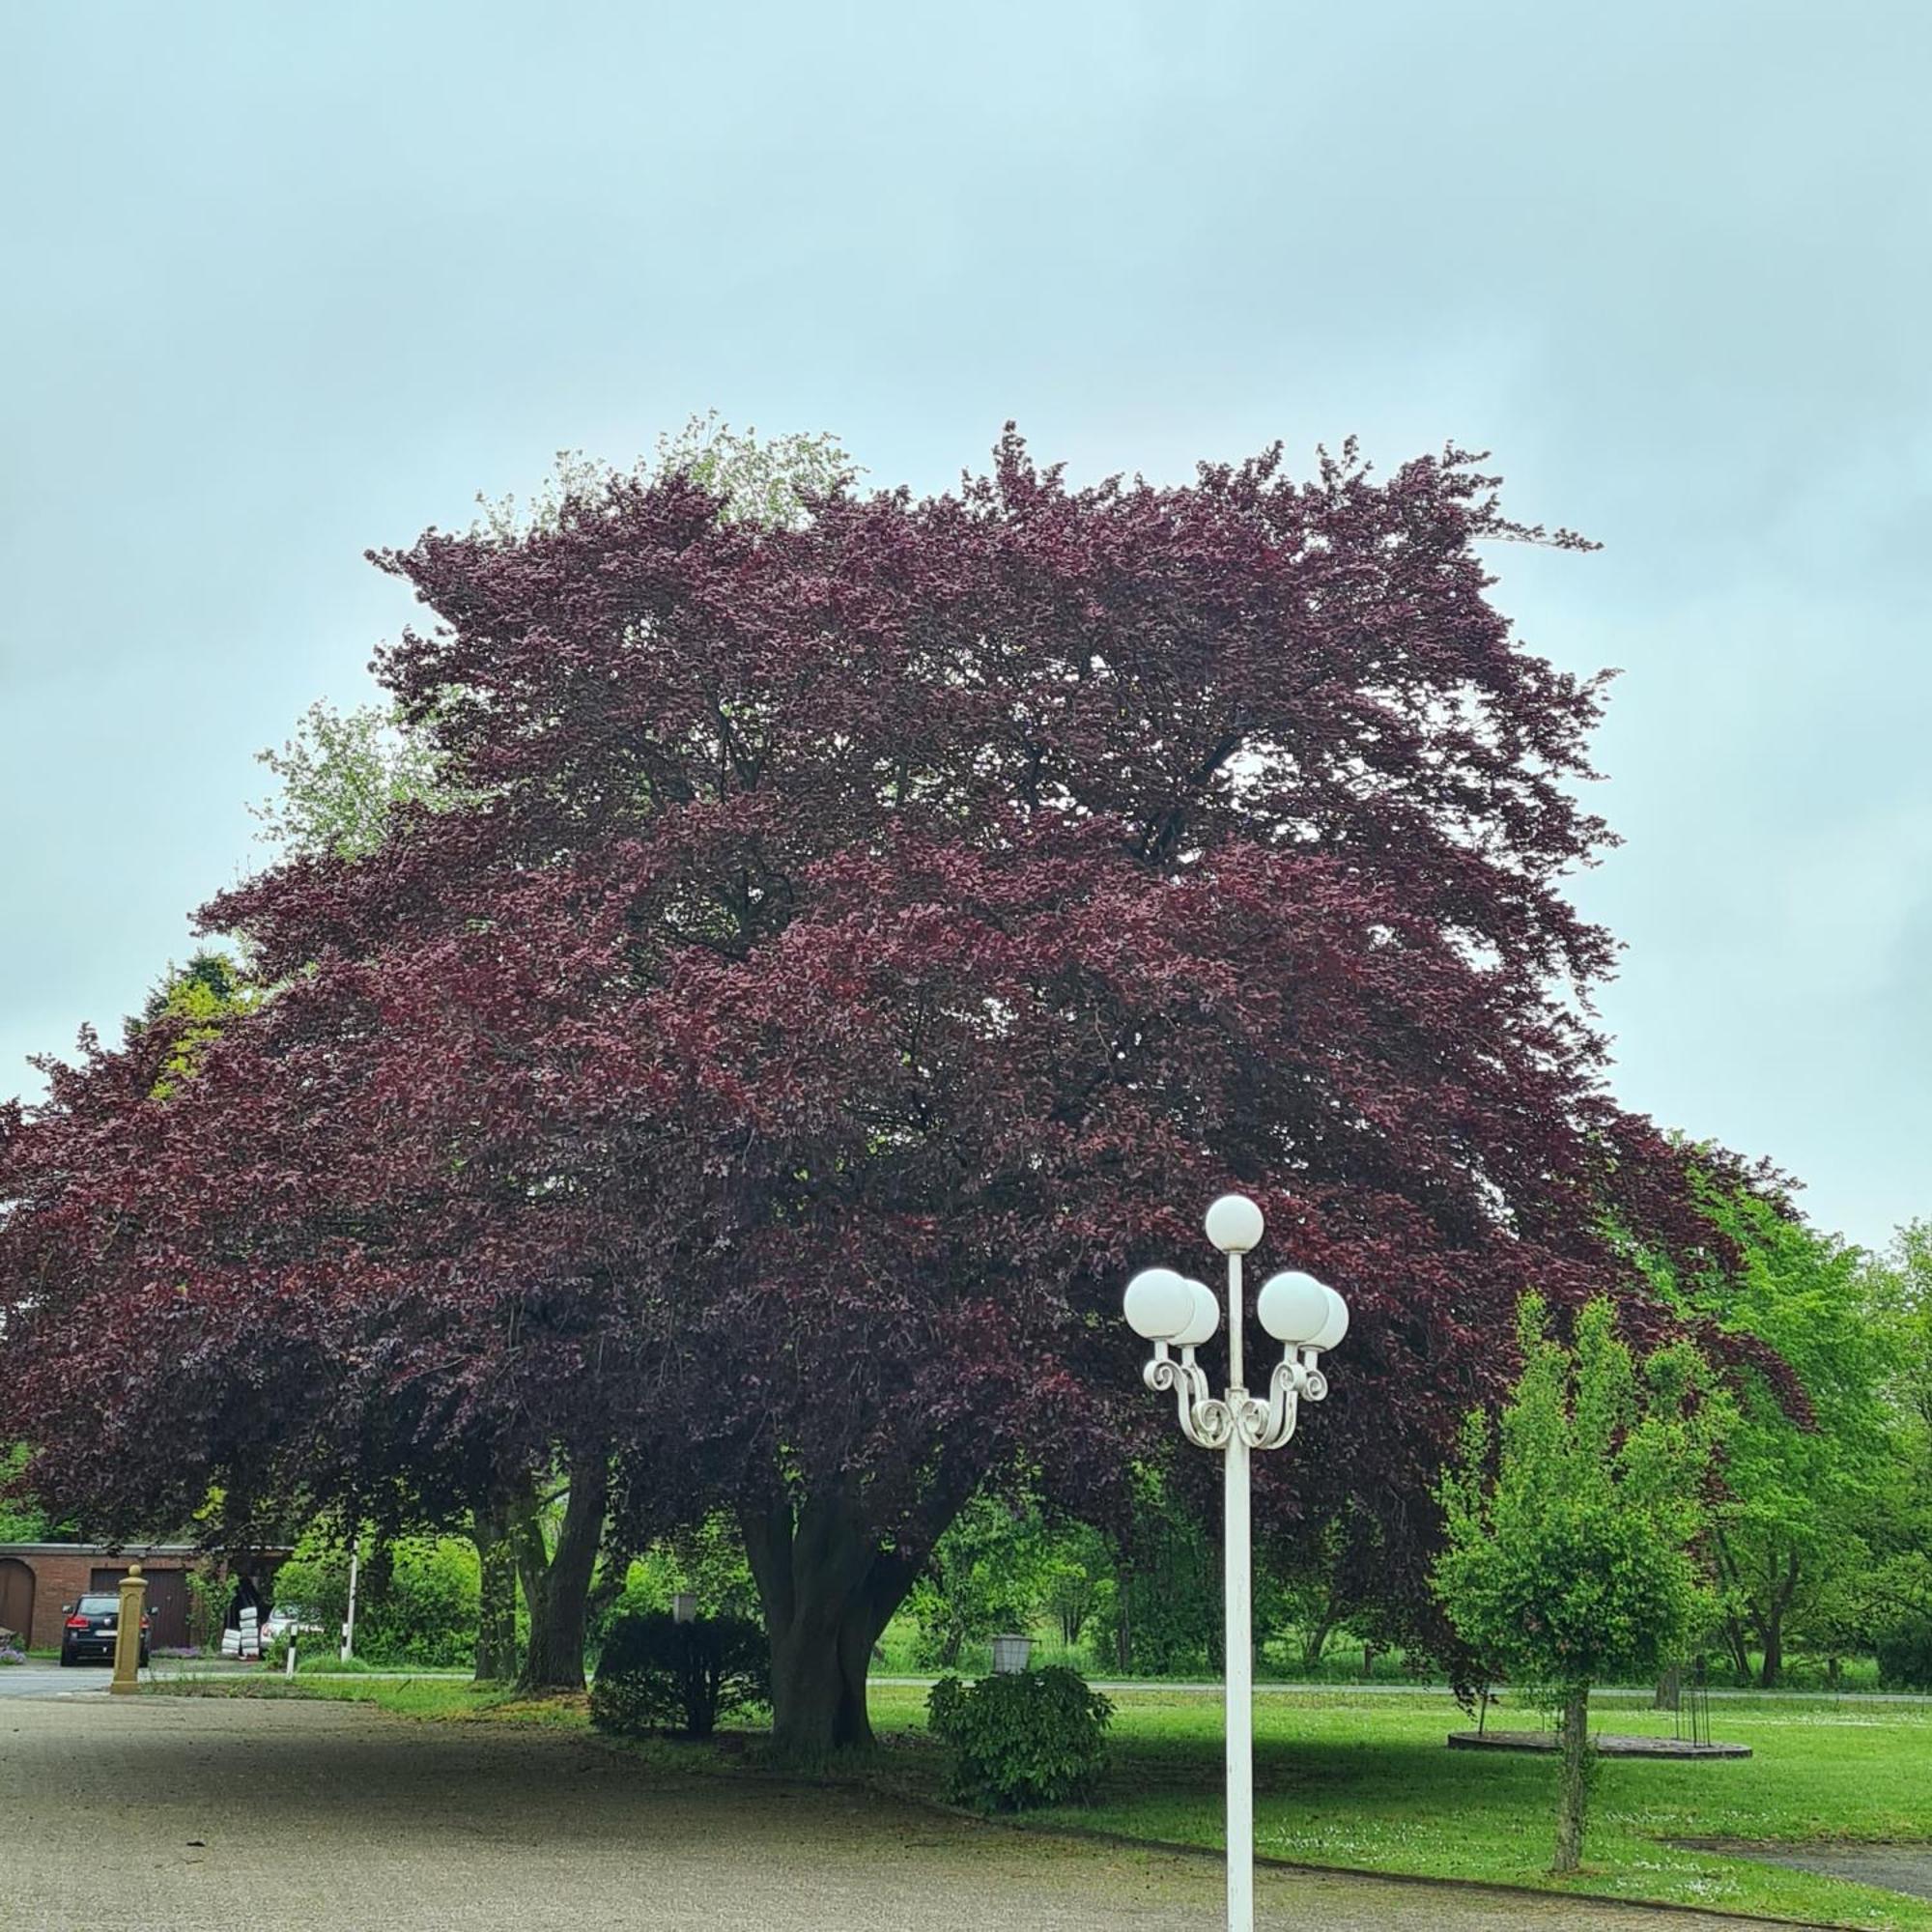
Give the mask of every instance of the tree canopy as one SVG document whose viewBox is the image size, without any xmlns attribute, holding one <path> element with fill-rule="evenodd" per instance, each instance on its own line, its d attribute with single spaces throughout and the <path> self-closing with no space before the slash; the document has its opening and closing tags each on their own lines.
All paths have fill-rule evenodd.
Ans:
<svg viewBox="0 0 1932 1932">
<path fill-rule="evenodd" d="M 989 472 L 931 498 L 832 482 L 768 522 L 741 516 L 691 468 L 579 480 L 539 519 L 425 536 L 382 557 L 432 615 L 379 655 L 378 675 L 452 796 L 435 808 L 398 798 L 367 849 L 319 840 L 209 906 L 206 924 L 242 937 L 270 997 L 200 1048 L 193 1081 L 156 1099 L 177 1019 L 52 1072 L 48 1102 L 0 1119 L 0 1417 L 39 1444 L 38 1466 L 104 1523 L 167 1516 L 210 1478 L 348 1493 L 428 1472 L 453 1495 L 562 1462 L 587 1486 L 609 1468 L 634 1526 L 737 1509 L 772 1632 L 780 1746 L 808 1751 L 865 1737 L 864 1660 L 934 1539 L 988 1472 L 1023 1458 L 1061 1497 L 1123 1499 L 1126 1460 L 1164 1441 L 1138 1386 L 1117 1288 L 1134 1262 L 1194 1243 L 1200 1203 L 1235 1183 L 1264 1204 L 1277 1256 L 1334 1280 L 1356 1312 L 1347 1369 L 1293 1471 L 1264 1477 L 1263 1519 L 1312 1522 L 1348 1507 L 1384 1525 L 1390 1588 L 1426 1593 L 1417 1520 L 1463 1412 L 1499 1389 L 1517 1300 L 1533 1285 L 1561 1306 L 1645 1289 L 1617 1225 L 1661 1253 L 1711 1251 L 1681 1151 L 1609 1096 L 1586 999 L 1612 951 L 1563 892 L 1606 835 L 1576 798 L 1602 691 L 1523 649 L 1490 602 L 1484 545 L 1522 538 L 1474 460 L 1453 450 L 1377 478 L 1350 449 L 1296 482 L 1275 450 L 1175 487 L 1119 480 L 1076 490 L 1008 434 Z"/>
</svg>

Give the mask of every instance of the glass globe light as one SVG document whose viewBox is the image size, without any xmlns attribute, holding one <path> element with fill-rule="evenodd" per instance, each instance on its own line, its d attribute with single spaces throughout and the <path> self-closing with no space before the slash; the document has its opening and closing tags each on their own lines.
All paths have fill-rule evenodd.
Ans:
<svg viewBox="0 0 1932 1932">
<path fill-rule="evenodd" d="M 1220 1303 L 1205 1284 L 1190 1279 L 1186 1284 L 1193 1296 L 1194 1308 L 1189 1322 L 1173 1337 L 1175 1345 L 1185 1348 L 1199 1347 L 1211 1339 L 1219 1327 L 1221 1317 Z"/>
<path fill-rule="evenodd" d="M 1206 1214 L 1206 1231 L 1210 1242 L 1224 1253 L 1246 1253 L 1258 1245 L 1263 1236 L 1264 1223 L 1261 1208 L 1252 1201 L 1241 1194 L 1230 1193 L 1215 1199 Z"/>
<path fill-rule="evenodd" d="M 1323 1324 L 1307 1346 L 1320 1350 L 1333 1350 L 1343 1340 L 1349 1330 L 1350 1317 L 1347 1302 L 1340 1293 L 1322 1284 L 1321 1289 L 1327 1303 L 1327 1313 Z"/>
<path fill-rule="evenodd" d="M 1170 1341 L 1188 1325 L 1196 1314 L 1191 1284 L 1172 1269 L 1157 1266 L 1136 1274 L 1128 1283 L 1122 1302 L 1125 1319 L 1136 1333 L 1151 1341 Z"/>
<path fill-rule="evenodd" d="M 1301 1271 L 1284 1271 L 1271 1276 L 1264 1285 L 1257 1299 L 1256 1314 L 1264 1328 L 1273 1339 L 1287 1347 L 1316 1346 L 1315 1338 L 1331 1319 L 1330 1299 L 1339 1303 L 1340 1298 L 1313 1276 Z M 1346 1330 L 1346 1310 L 1341 1324 Z"/>
</svg>

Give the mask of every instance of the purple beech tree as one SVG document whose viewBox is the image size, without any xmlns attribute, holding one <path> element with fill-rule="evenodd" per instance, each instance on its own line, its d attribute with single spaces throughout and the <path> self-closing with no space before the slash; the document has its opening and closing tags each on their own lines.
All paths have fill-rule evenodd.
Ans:
<svg viewBox="0 0 1932 1932">
<path fill-rule="evenodd" d="M 378 561 L 412 583 L 435 621 L 381 653 L 379 675 L 433 751 L 451 809 L 396 808 L 373 851 L 296 858 L 213 903 L 204 923 L 244 936 L 272 997 L 207 1047 L 188 1090 L 154 1103 L 137 1043 L 58 1074 L 49 1103 L 6 1129 L 0 1191 L 15 1203 L 0 1240 L 0 1425 L 41 1444 L 41 1468 L 101 1512 L 149 1510 L 261 1447 L 353 1485 L 366 1457 L 517 1473 L 558 1459 L 634 1527 L 726 1504 L 738 1513 L 770 1629 L 778 1747 L 802 1761 L 867 1740 L 866 1663 L 937 1535 L 988 1472 L 1023 1460 L 1059 1494 L 1103 1508 L 1131 1459 L 1164 1442 L 1117 1307 L 1130 1266 L 1196 1236 L 1199 1206 L 1231 1183 L 1260 1199 L 1271 1226 L 1260 1262 L 1305 1264 L 1342 1287 L 1355 1312 L 1347 1372 L 1290 1471 L 1269 1471 L 1259 1520 L 1315 1526 L 1343 1509 L 1384 1529 L 1387 1589 L 1426 1597 L 1428 1502 L 1462 1416 L 1507 1384 L 1513 1310 L 1532 1287 L 1558 1308 L 1642 1292 L 1625 1246 L 1707 1247 L 1680 1152 L 1608 1096 L 1586 999 L 1612 953 L 1562 887 L 1606 837 L 1574 796 L 1602 691 L 1522 649 L 1489 600 L 1483 545 L 1543 536 L 1506 522 L 1474 461 L 1453 450 L 1377 479 L 1349 451 L 1298 483 L 1271 452 L 1185 485 L 1070 488 L 1008 434 L 989 474 L 935 498 L 833 490 L 777 525 L 741 521 L 688 473 L 585 483 L 536 526 L 435 533 Z M 82 1436 L 111 1404 L 171 1448 L 137 1472 Z"/>
<path fill-rule="evenodd" d="M 363 977 L 335 976 L 321 1009 L 321 979 L 304 976 L 261 1006 L 210 1016 L 203 1003 L 170 1002 L 111 1055 L 92 1047 L 75 1067 L 52 1066 L 53 1089 L 35 1127 L 11 1122 L 0 1190 L 14 1203 L 1 1237 L 7 1285 L 0 1382 L 43 1422 L 39 1467 L 100 1533 L 134 1535 L 187 1522 L 219 1486 L 230 1540 L 308 1510 L 394 1530 L 458 1524 L 474 1528 L 487 1566 L 497 1542 L 520 1559 L 534 1613 L 526 1673 L 537 1684 L 582 1683 L 582 1603 L 597 1547 L 576 1523 L 589 1497 L 601 1531 L 608 1454 L 579 1371 L 595 1339 L 534 1285 L 518 1281 L 508 1318 L 478 1325 L 515 1255 L 511 1235 L 533 1225 L 523 1203 L 507 1225 L 484 1175 L 457 1197 L 444 1171 L 413 1163 L 419 1148 L 393 1130 L 392 1091 L 338 1078 L 382 1032 L 383 1014 Z M 536 1528 L 538 1492 L 581 1461 L 589 1471 L 553 1553 Z"/>
</svg>

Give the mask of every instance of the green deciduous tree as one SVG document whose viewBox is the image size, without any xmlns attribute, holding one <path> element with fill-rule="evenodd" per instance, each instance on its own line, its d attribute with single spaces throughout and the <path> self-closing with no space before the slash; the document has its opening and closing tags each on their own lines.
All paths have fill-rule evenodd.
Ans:
<svg viewBox="0 0 1932 1932">
<path fill-rule="evenodd" d="M 407 1537 L 392 1543 L 364 1543 L 356 1583 L 355 1653 L 371 1662 L 443 1667 L 469 1662 L 477 1637 L 479 1587 L 478 1559 L 468 1540 L 454 1537 Z M 349 1606 L 350 1555 L 347 1546 L 328 1531 L 306 1536 L 276 1576 L 276 1602 L 307 1611 L 325 1634 L 304 1641 L 331 1651 Z"/>
<path fill-rule="evenodd" d="M 1860 1633 L 1876 1652 L 1883 1680 L 1900 1689 L 1932 1690 L 1932 1222 L 1918 1222 L 1902 1230 L 1886 1264 L 1887 1307 L 1895 1343 L 1893 1372 L 1886 1392 L 1892 1434 L 1885 1477 L 1865 1527 L 1863 1560 L 1844 1588 Z"/>
<path fill-rule="evenodd" d="M 1176 1483 L 1149 1465 L 1136 1470 L 1127 1520 L 1122 1531 L 1120 1564 L 1114 1608 L 1113 1663 L 1124 1674 L 1171 1675 L 1219 1667 L 1222 1620 L 1219 1551 Z"/>
<path fill-rule="evenodd" d="M 471 534 L 509 544 L 534 533 L 555 531 L 586 502 L 626 482 L 643 486 L 670 476 L 684 475 L 722 499 L 725 518 L 769 528 L 791 527 L 805 516 L 810 503 L 864 473 L 830 432 L 797 432 L 761 438 L 753 425 L 738 432 L 714 410 L 693 414 L 679 430 L 659 435 L 653 453 L 625 471 L 577 450 L 558 450 L 551 473 L 529 497 L 477 496 L 479 510 Z"/>
<path fill-rule="evenodd" d="M 1887 1270 L 1836 1237 L 1818 1232 L 1779 1202 L 1752 1191 L 1710 1189 L 1708 1214 L 1743 1264 L 1686 1277 L 1661 1265 L 1654 1270 L 1661 1293 L 1690 1315 L 1767 1345 L 1789 1370 L 1803 1403 L 1798 1406 L 1747 1357 L 1732 1363 L 1726 1378 L 1735 1410 L 1725 1433 L 1722 1495 L 1712 1515 L 1710 1545 L 1719 1580 L 1724 1638 L 1741 1677 L 1749 1676 L 1755 1652 L 1759 1684 L 1775 1687 L 1794 1634 L 1834 1643 L 1845 1633 L 1845 1584 L 1869 1567 L 1869 1532 L 1895 1472 L 1899 1415 L 1888 1395 L 1901 1360 L 1894 1286 Z"/>
<path fill-rule="evenodd" d="M 49 1518 L 38 1499 L 18 1487 L 30 1452 L 25 1444 L 0 1445 L 0 1543 L 40 1541 L 49 1533 Z"/>
<path fill-rule="evenodd" d="M 920 1629 L 922 1661 L 949 1670 L 957 1665 L 964 1643 L 1004 1632 L 1025 1632 L 1044 1606 L 1051 1585 L 1049 1542 L 1037 1509 L 1014 1506 L 993 1494 L 980 1494 L 968 1503 L 936 1545 L 906 1603 Z"/>
<path fill-rule="evenodd" d="M 1561 1773 L 1554 1870 L 1573 1873 L 1579 1866 L 1589 1770 L 1588 1701 L 1592 1685 L 1653 1670 L 1677 1655 L 1702 1609 L 1703 1585 L 1690 1546 L 1706 1520 L 1702 1499 L 1716 1416 L 1699 1357 L 1684 1344 L 1652 1353 L 1639 1370 L 1614 1332 L 1610 1303 L 1594 1299 L 1577 1319 L 1574 1349 L 1550 1337 L 1543 1302 L 1533 1294 L 1522 1301 L 1518 1330 L 1523 1369 L 1496 1431 L 1485 1411 L 1472 1411 L 1441 1492 L 1447 1542 L 1434 1577 L 1448 1615 L 1470 1649 L 1520 1685 L 1548 1696 L 1562 1713 Z"/>
<path fill-rule="evenodd" d="M 1092 1632 L 1106 1628 L 1119 1590 L 1114 1551 L 1103 1532 L 1086 1523 L 1068 1522 L 1049 1534 L 1044 1562 L 1045 1606 L 1058 1622 L 1064 1646 L 1072 1650 Z"/>
<path fill-rule="evenodd" d="M 249 810 L 262 828 L 258 837 L 287 857 L 355 859 L 380 846 L 395 810 L 406 804 L 442 805 L 455 796 L 439 777 L 439 759 L 427 735 L 407 725 L 394 705 L 364 704 L 342 711 L 320 698 L 310 705 L 280 751 L 265 750 L 256 754 L 277 781 L 277 792 Z"/>
</svg>

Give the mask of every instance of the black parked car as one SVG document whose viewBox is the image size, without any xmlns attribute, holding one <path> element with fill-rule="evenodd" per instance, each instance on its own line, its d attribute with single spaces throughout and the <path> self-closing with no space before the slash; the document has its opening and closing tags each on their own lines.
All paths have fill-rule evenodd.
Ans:
<svg viewBox="0 0 1932 1932">
<path fill-rule="evenodd" d="M 63 1667 L 89 1661 L 113 1662 L 117 1639 L 120 1606 L 118 1592 L 85 1595 L 70 1610 L 63 1629 L 60 1662 Z M 149 1661 L 150 1619 L 145 1613 L 140 1622 L 139 1665 L 146 1666 Z"/>
</svg>

